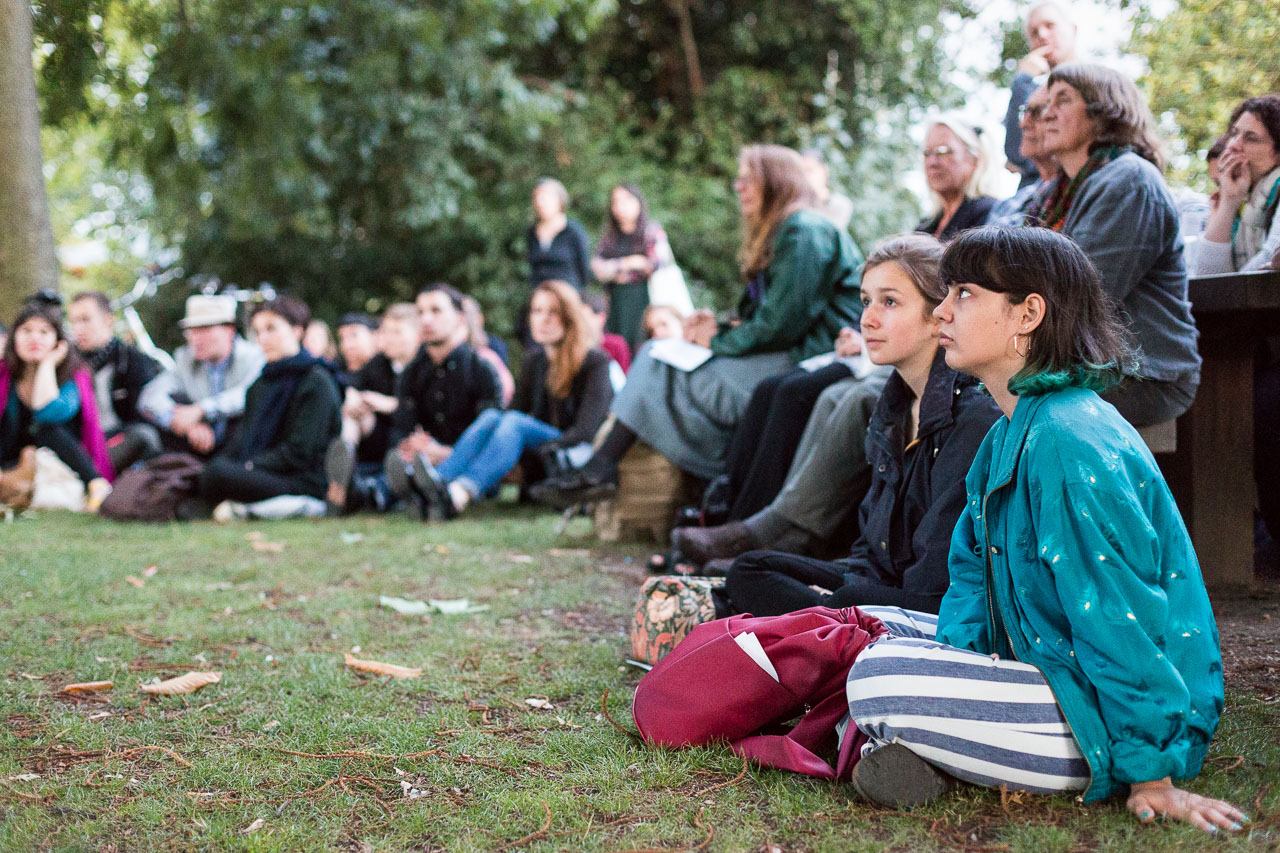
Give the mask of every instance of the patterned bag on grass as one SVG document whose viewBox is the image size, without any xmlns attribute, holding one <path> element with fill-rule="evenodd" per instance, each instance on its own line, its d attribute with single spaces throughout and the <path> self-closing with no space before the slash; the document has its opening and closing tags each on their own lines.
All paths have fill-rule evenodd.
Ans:
<svg viewBox="0 0 1280 853">
<path fill-rule="evenodd" d="M 724 587 L 725 579 L 721 577 L 669 576 L 650 577 L 641 588 L 631 630 L 632 653 L 635 659 L 650 664 L 655 664 L 681 641 L 694 626 L 716 619 L 712 591 Z"/>
</svg>

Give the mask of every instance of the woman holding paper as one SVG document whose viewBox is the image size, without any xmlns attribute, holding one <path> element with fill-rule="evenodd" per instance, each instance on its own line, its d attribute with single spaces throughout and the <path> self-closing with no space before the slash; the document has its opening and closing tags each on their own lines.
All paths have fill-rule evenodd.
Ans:
<svg viewBox="0 0 1280 853">
<path fill-rule="evenodd" d="M 530 494 L 543 502 L 565 505 L 596 499 L 616 490 L 618 461 L 637 438 L 654 447 L 676 465 L 699 478 L 710 479 L 724 472 L 728 441 L 757 384 L 811 356 L 830 351 L 840 328 L 855 325 L 860 315 L 859 285 L 862 256 L 850 237 L 813 208 L 816 200 L 797 153 L 781 146 L 761 145 L 743 149 L 736 184 L 743 225 L 738 261 L 746 287 L 738 307 L 740 323 L 721 329 L 709 311 L 697 312 L 685 321 L 685 339 L 698 357 L 684 360 L 687 352 L 664 353 L 653 343 L 642 348 L 612 409 L 617 419 L 594 456 L 581 471 L 540 484 Z"/>
<path fill-rule="evenodd" d="M 966 479 L 967 500 L 951 541 L 948 586 L 934 629 L 901 610 L 885 620 L 892 633 L 862 652 L 847 681 L 850 718 L 872 740 L 852 776 L 863 796 L 896 807 L 920 804 L 944 793 L 958 779 L 984 786 L 1040 793 L 1082 792 L 1085 803 L 1124 795 L 1129 810 L 1144 824 L 1162 818 L 1189 822 L 1209 832 L 1239 831 L 1246 817 L 1230 804 L 1186 791 L 1173 783 L 1198 775 L 1224 707 L 1223 676 L 1216 624 L 1192 544 L 1161 471 L 1136 430 L 1097 393 L 1121 382 L 1135 354 L 1088 256 L 1068 237 L 1040 228 L 985 228 L 963 234 L 950 244 L 941 263 L 948 296 L 935 311 L 948 366 L 981 380 L 1003 412 L 984 440 Z"/>
</svg>

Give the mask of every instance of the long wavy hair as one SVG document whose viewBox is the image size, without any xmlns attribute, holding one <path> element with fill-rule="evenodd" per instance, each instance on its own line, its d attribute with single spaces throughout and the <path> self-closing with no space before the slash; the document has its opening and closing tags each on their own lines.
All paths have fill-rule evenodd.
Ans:
<svg viewBox="0 0 1280 853">
<path fill-rule="evenodd" d="M 56 381 L 61 385 L 72 379 L 78 370 L 85 368 L 85 363 L 73 344 L 68 339 L 65 330 L 62 311 L 58 305 L 40 300 L 31 300 L 21 308 L 10 329 L 3 353 L 3 359 L 8 367 L 13 382 L 18 382 L 29 368 L 34 370 L 35 365 L 29 365 L 20 358 L 16 351 L 16 338 L 19 328 L 32 319 L 43 320 L 54 329 L 57 342 L 68 342 L 68 353 L 56 370 Z"/>
<path fill-rule="evenodd" d="M 1086 103 L 1086 113 L 1095 123 L 1095 137 L 1089 148 L 1090 153 L 1101 147 L 1118 146 L 1128 147 L 1163 171 L 1166 161 L 1165 148 L 1156 131 L 1156 123 L 1145 97 L 1133 82 L 1119 72 L 1101 65 L 1086 63 L 1069 63 L 1057 66 L 1049 75 L 1047 87 L 1061 81 L 1076 90 Z"/>
<path fill-rule="evenodd" d="M 739 158 L 740 164 L 745 167 L 746 179 L 757 182 L 760 188 L 761 202 L 757 214 L 742 217 L 742 237 L 738 255 L 739 268 L 745 280 L 767 268 L 773 259 L 773 242 L 778 228 L 784 219 L 798 209 L 817 206 L 816 193 L 804 174 L 801 155 L 792 149 L 777 145 L 751 145 L 742 149 Z"/>
<path fill-rule="evenodd" d="M 1009 392 L 1019 395 L 1034 395 L 1074 385 L 1100 392 L 1119 384 L 1137 365 L 1131 334 L 1119 319 L 1118 308 L 1102 289 L 1100 277 L 1086 254 L 1071 239 L 1046 228 L 1007 228 L 990 226 L 965 232 L 950 242 L 941 260 L 941 278 L 949 286 L 967 282 L 1005 295 L 1011 305 L 1018 305 L 1034 292 L 1040 294 L 1047 304 L 1043 321 L 1030 335 L 1025 365 L 1008 383 Z"/>
<path fill-rule="evenodd" d="M 553 398 L 564 399 L 569 396 L 574 381 L 590 348 L 591 331 L 586 326 L 582 302 L 576 289 L 567 283 L 559 280 L 547 280 L 538 285 L 533 292 L 533 299 L 541 293 L 551 296 L 556 301 L 556 311 L 564 329 L 564 336 L 557 345 L 549 350 L 549 368 L 546 379 L 546 386 Z"/>
</svg>

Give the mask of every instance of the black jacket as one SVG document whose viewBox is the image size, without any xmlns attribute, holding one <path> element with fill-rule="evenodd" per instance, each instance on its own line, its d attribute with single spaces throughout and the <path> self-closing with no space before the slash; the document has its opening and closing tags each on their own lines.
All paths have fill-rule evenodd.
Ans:
<svg viewBox="0 0 1280 853">
<path fill-rule="evenodd" d="M 992 207 L 996 204 L 996 199 L 988 196 L 981 196 L 973 198 L 966 198 L 962 203 L 939 237 L 942 242 L 947 242 L 965 230 L 984 226 Z M 940 211 L 935 216 L 924 219 L 917 224 L 916 231 L 931 234 L 935 232 L 942 216 Z"/>
<path fill-rule="evenodd" d="M 600 349 L 589 350 L 574 380 L 568 397 L 560 399 L 553 398 L 545 384 L 550 361 L 542 347 L 535 347 L 526 354 L 511 405 L 512 409 L 526 413 L 560 430 L 561 436 L 546 446 L 556 448 L 568 448 L 584 442 L 591 442 L 606 418 L 613 398 L 613 390 L 609 375 L 610 357 Z"/>
<path fill-rule="evenodd" d="M 108 367 L 112 369 L 111 392 L 114 413 L 122 425 L 145 420 L 138 411 L 138 400 L 143 387 L 160 372 L 161 368 L 158 362 L 135 347 L 118 339 L 113 339 L 107 347 L 92 353 L 85 353 L 85 358 L 93 367 L 94 374 Z"/>
<path fill-rule="evenodd" d="M 965 477 L 984 437 L 1001 414 L 993 399 L 972 380 L 948 368 L 941 348 L 935 358 L 920 406 L 920 421 L 915 441 L 904 448 L 904 426 L 908 419 L 913 395 L 899 374 L 891 375 L 873 413 L 867 435 L 866 449 L 873 481 L 859 508 L 860 535 L 848 557 L 836 562 L 846 581 L 835 596 L 840 607 L 855 604 L 898 606 L 936 614 L 949 583 L 948 555 L 952 533 L 966 502 Z"/>
<path fill-rule="evenodd" d="M 256 468 L 283 476 L 295 477 L 309 488 L 308 493 L 322 496 L 326 483 L 323 462 L 328 444 L 339 434 L 341 427 L 341 402 L 336 381 L 330 369 L 322 364 L 316 364 L 300 380 L 289 401 L 286 412 L 271 446 L 247 460 Z M 266 403 L 266 384 L 260 377 L 247 390 L 243 421 L 228 444 L 218 455 L 235 460 L 243 458 L 242 446 Z"/>
<path fill-rule="evenodd" d="M 562 280 L 581 291 L 593 280 L 590 268 L 590 242 L 585 228 L 576 220 L 569 218 L 564 228 L 555 236 L 547 247 L 543 247 L 537 237 L 536 226 L 530 226 L 526 233 L 527 256 L 530 267 L 530 286 L 534 287 L 546 280 Z"/>
<path fill-rule="evenodd" d="M 399 388 L 399 405 L 393 417 L 390 442 L 393 447 L 420 426 L 441 444 L 452 446 L 482 411 L 491 408 L 501 408 L 501 385 L 492 367 L 465 342 L 448 354 L 439 366 L 432 361 L 424 345 L 401 373 Z"/>
<path fill-rule="evenodd" d="M 346 384 L 358 391 L 370 391 L 399 398 L 400 379 L 403 373 L 397 375 L 389 358 L 385 354 L 379 353 L 357 371 L 345 375 Z M 377 413 L 374 417 L 374 426 L 371 432 L 361 439 L 357 447 L 357 459 L 361 462 L 381 462 L 390 446 L 395 412 L 387 414 Z"/>
</svg>

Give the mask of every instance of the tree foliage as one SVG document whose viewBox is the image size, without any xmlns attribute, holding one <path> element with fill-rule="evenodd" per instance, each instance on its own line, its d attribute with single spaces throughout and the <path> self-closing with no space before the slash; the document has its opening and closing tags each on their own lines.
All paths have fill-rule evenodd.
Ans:
<svg viewBox="0 0 1280 853">
<path fill-rule="evenodd" d="M 1280 91 L 1280 60 L 1275 47 L 1280 41 L 1280 18 L 1273 3 L 1250 0 L 1180 0 L 1176 9 L 1159 19 L 1148 11 L 1140 14 L 1130 48 L 1145 57 L 1150 69 L 1142 80 L 1157 114 L 1163 116 L 1180 135 L 1186 156 L 1182 158 L 1181 171 L 1197 176 L 1204 183 L 1203 155 L 1226 128 L 1231 112 L 1245 97 Z"/>
<path fill-rule="evenodd" d="M 945 94 L 939 81 L 944 64 L 932 39 L 942 10 L 964 11 L 960 0 L 885 4 L 862 0 L 510 0 L 415 2 L 408 0 L 352 0 L 329 4 L 274 0 L 49 0 L 37 6 L 37 48 L 46 121 L 62 143 L 83 138 L 89 125 L 104 143 L 102 184 L 117 205 L 120 227 L 144 220 L 158 240 L 181 248 L 183 267 L 245 284 L 266 280 L 309 298 L 324 315 L 404 298 L 422 281 L 448 279 L 481 298 L 501 327 L 524 298 L 523 232 L 529 221 L 529 189 L 538 175 L 557 175 L 575 198 L 574 214 L 597 232 L 610 186 L 623 179 L 643 186 L 686 271 L 723 305 L 735 289 L 736 212 L 730 187 L 738 148 L 753 141 L 820 146 L 832 155 L 835 175 L 860 205 L 854 233 L 864 243 L 905 226 L 919 211 L 897 179 L 909 146 L 902 125 Z"/>
</svg>

